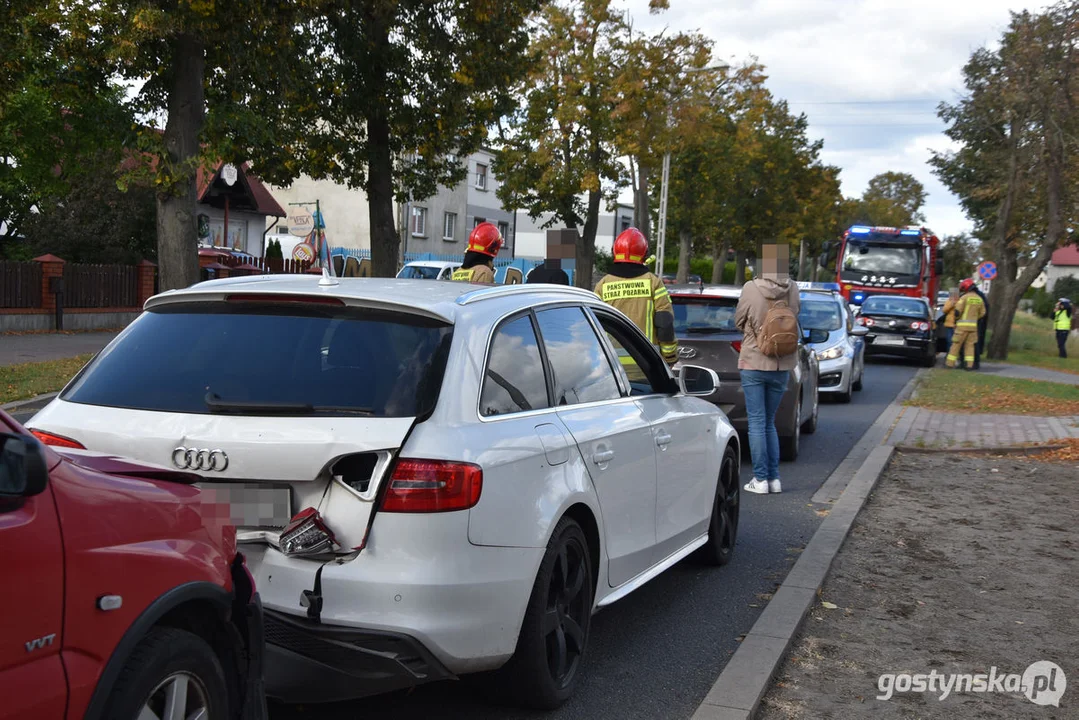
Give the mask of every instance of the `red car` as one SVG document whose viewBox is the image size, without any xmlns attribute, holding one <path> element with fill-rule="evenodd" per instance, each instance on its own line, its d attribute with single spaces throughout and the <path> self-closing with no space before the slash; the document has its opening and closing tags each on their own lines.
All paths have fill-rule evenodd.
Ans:
<svg viewBox="0 0 1079 720">
<path fill-rule="evenodd" d="M 8 606 L 0 618 L 0 720 L 203 718 L 207 720 L 266 717 L 262 680 L 262 608 L 253 580 L 236 548 L 235 528 L 227 523 L 227 515 L 204 503 L 194 476 L 109 456 L 47 447 L 0 410 L 0 564 Z"/>
</svg>

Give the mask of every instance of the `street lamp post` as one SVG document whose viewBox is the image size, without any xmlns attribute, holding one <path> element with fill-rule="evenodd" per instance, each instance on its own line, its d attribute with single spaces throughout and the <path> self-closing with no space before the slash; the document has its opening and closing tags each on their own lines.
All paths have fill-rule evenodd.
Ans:
<svg viewBox="0 0 1079 720">
<path fill-rule="evenodd" d="M 661 182 L 661 190 L 657 239 L 657 253 L 656 274 L 662 278 L 663 274 L 667 218 L 669 180 L 671 156 L 669 142 L 663 158 Z M 721 60 L 709 67 L 689 69 L 690 72 L 710 72 L 728 69 L 731 65 Z M 667 124 L 669 129 L 672 121 L 670 103 L 667 109 Z M 671 104 L 679 98 L 671 98 Z"/>
</svg>

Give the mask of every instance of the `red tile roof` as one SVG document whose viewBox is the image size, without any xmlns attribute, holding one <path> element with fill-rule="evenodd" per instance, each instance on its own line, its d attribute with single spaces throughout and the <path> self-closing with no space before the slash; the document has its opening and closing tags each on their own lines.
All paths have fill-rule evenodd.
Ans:
<svg viewBox="0 0 1079 720">
<path fill-rule="evenodd" d="M 1051 261 L 1054 266 L 1079 266 L 1079 245 L 1069 245 L 1057 249 L 1051 257 Z"/>
</svg>

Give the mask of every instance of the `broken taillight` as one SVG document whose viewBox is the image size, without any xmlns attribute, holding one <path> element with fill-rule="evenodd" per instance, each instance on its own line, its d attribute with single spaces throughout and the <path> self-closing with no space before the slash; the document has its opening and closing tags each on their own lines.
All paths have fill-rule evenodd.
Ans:
<svg viewBox="0 0 1079 720">
<path fill-rule="evenodd" d="M 318 511 L 314 508 L 308 507 L 294 515 L 279 537 L 279 548 L 284 555 L 297 556 L 317 555 L 332 551 L 336 542 L 333 532 L 325 525 Z"/>
<path fill-rule="evenodd" d="M 46 445 L 56 447 L 85 450 L 85 446 L 75 440 L 62 436 L 36 429 L 31 429 L 30 432 L 41 442 Z"/>
</svg>

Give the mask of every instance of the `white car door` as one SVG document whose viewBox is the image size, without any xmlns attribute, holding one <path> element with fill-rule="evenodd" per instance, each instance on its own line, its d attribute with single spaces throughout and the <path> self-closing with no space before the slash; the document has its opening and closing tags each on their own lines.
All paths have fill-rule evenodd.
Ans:
<svg viewBox="0 0 1079 720">
<path fill-rule="evenodd" d="M 611 313 L 599 311 L 595 315 L 622 366 L 624 378 L 650 427 L 656 456 L 657 496 L 655 511 L 656 547 L 652 563 L 658 563 L 707 532 L 721 459 L 715 443 L 715 416 L 700 412 L 700 401 L 674 392 L 664 384 L 668 381 L 662 359 L 651 345 L 625 321 Z"/>
<path fill-rule="evenodd" d="M 607 354 L 582 307 L 569 306 L 536 311 L 536 316 L 552 377 L 557 414 L 572 435 L 586 463 L 598 497 L 603 518 L 608 564 L 608 583 L 616 588 L 649 568 L 654 563 L 656 483 L 654 445 L 651 426 L 639 405 L 631 398 L 623 395 Z"/>
</svg>

